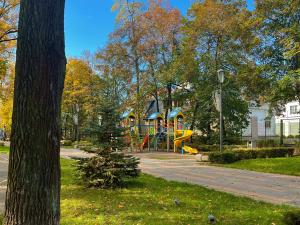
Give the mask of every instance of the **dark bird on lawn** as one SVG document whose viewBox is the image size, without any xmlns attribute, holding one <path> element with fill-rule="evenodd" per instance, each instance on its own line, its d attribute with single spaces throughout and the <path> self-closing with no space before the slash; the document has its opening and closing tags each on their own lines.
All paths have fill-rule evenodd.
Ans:
<svg viewBox="0 0 300 225">
<path fill-rule="evenodd" d="M 175 198 L 174 201 L 175 205 L 179 205 L 180 204 L 180 200 L 179 200 Z"/>
<path fill-rule="evenodd" d="M 208 217 L 208 219 L 211 224 L 215 224 L 216 222 L 216 218 L 212 215 L 210 214 Z"/>
</svg>

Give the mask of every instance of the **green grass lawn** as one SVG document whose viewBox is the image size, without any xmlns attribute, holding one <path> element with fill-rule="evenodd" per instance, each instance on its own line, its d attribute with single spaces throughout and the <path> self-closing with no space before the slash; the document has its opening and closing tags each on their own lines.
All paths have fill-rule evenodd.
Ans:
<svg viewBox="0 0 300 225">
<path fill-rule="evenodd" d="M 283 224 L 282 219 L 284 213 L 295 208 L 287 206 L 278 206 L 252 200 L 247 198 L 239 197 L 224 193 L 207 189 L 196 185 L 192 185 L 184 183 L 172 182 L 146 175 L 142 175 L 137 179 L 129 182 L 127 188 L 115 190 L 101 190 L 85 188 L 78 180 L 74 165 L 74 161 L 61 159 L 62 169 L 61 214 L 62 214 L 61 225 L 170 225 L 203 225 L 208 224 L 208 214 L 212 213 L 218 220 L 217 224 L 232 225 L 269 225 L 274 224 L 278 225 Z M 180 199 L 181 203 L 177 206 L 173 203 L 174 198 Z M 2 224 L 2 218 L 0 215 L 0 224 Z"/>
<path fill-rule="evenodd" d="M 61 195 L 62 216 L 61 225 L 94 225 L 98 224 L 113 225 L 143 225 L 161 225 L 178 224 L 191 225 L 208 224 L 207 217 L 210 212 L 220 221 L 216 224 L 237 225 L 235 224 L 255 225 L 259 224 L 261 225 L 282 224 L 282 214 L 293 207 L 285 206 L 277 206 L 227 194 L 207 189 L 199 186 L 175 182 L 169 182 L 165 180 L 146 175 L 143 175 L 137 179 L 129 183 L 127 188 L 116 190 L 104 190 L 88 189 L 78 183 L 76 174 L 73 165 L 74 161 L 66 160 L 62 160 L 62 197 Z M 172 200 L 177 197 L 182 203 L 177 207 Z"/>
<path fill-rule="evenodd" d="M 289 175 L 300 176 L 300 157 L 298 156 L 299 157 L 280 158 L 258 159 L 254 159 L 238 161 L 230 164 L 224 164 L 219 166 L 222 166 L 232 168 L 251 170 L 255 171 L 271 173 L 282 174 Z"/>
<path fill-rule="evenodd" d="M 4 146 L 6 147 L 3 146 L 0 146 L 0 153 L 9 153 L 9 147 Z"/>
</svg>

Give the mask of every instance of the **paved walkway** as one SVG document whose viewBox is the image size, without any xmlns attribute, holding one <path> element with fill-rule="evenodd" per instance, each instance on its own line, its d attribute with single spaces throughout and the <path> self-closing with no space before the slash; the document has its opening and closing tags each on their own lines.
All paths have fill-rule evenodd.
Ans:
<svg viewBox="0 0 300 225">
<path fill-rule="evenodd" d="M 233 169 L 202 165 L 199 163 L 191 156 L 183 157 L 177 154 L 168 153 L 168 156 L 164 153 L 137 154 L 135 155 L 141 158 L 141 167 L 143 172 L 169 180 L 192 183 L 207 187 L 213 189 L 248 197 L 255 199 L 277 204 L 287 204 L 300 207 L 300 177 L 255 172 L 244 170 Z"/>
<path fill-rule="evenodd" d="M 76 149 L 69 149 L 61 148 L 60 156 L 63 158 L 69 159 L 80 158 L 87 158 L 92 156 L 95 154 L 90 154 L 80 150 Z"/>
<path fill-rule="evenodd" d="M 263 173 L 241 170 L 202 165 L 197 162 L 196 161 L 194 156 L 176 154 L 172 153 L 145 153 L 141 154 L 136 154 L 136 156 L 141 158 L 141 162 L 140 166 L 143 172 L 146 173 L 169 180 L 192 183 L 207 187 L 213 189 L 223 191 L 237 195 L 250 197 L 251 198 L 277 204 L 287 204 L 300 207 L 300 177 Z M 5 195 L 7 170 L 8 164 L 8 154 L 0 154 L 0 212 L 3 212 Z M 65 158 L 88 157 L 91 156 L 79 150 L 67 149 L 61 149 L 61 156 Z"/>
<path fill-rule="evenodd" d="M 6 188 L 7 182 L 6 184 L 7 178 L 8 160 L 8 154 L 0 154 L 0 212 L 3 212 L 4 208 L 5 200 Z"/>
</svg>

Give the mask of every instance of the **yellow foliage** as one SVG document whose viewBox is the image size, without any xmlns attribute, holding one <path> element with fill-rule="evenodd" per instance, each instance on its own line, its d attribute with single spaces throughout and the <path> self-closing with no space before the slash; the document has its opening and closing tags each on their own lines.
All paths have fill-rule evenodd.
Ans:
<svg viewBox="0 0 300 225">
<path fill-rule="evenodd" d="M 12 117 L 13 99 L 11 98 L 7 99 L 9 100 L 2 102 L 1 100 L 0 105 L 0 126 L 1 128 L 5 126 L 3 125 L 6 125 L 8 131 L 10 131 L 12 122 Z"/>
<path fill-rule="evenodd" d="M 0 52 L 1 56 L 6 55 L 7 51 L 15 47 L 16 43 L 17 34 L 17 30 L 18 10 L 19 0 L 7 0 L 5 1 L 1 1 L 0 8 Z"/>
<path fill-rule="evenodd" d="M 8 132 L 9 132 L 11 128 L 12 120 L 13 100 L 14 80 L 14 69 L 13 65 L 8 65 L 7 72 L 7 73 L 4 77 L 5 82 L 2 82 L 2 85 L 0 91 L 0 128 L 2 128 L 5 124 Z"/>
<path fill-rule="evenodd" d="M 79 106 L 81 111 L 83 111 L 87 113 L 91 112 L 93 108 L 97 102 L 97 95 L 95 94 L 100 87 L 101 89 L 101 81 L 99 77 L 93 72 L 89 63 L 83 60 L 79 59 L 69 59 L 67 66 L 65 82 L 65 86 L 63 96 L 63 101 L 62 108 L 64 112 L 68 112 L 72 111 L 77 104 Z"/>
</svg>

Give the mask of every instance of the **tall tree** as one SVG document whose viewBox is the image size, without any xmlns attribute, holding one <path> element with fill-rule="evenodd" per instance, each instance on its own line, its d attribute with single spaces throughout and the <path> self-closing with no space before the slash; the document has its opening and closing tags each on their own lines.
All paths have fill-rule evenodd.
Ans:
<svg viewBox="0 0 300 225">
<path fill-rule="evenodd" d="M 20 0 L 2 0 L 0 3 L 0 53 L 1 57 L 7 57 L 8 53 L 10 52 L 11 48 L 15 47 L 15 42 L 17 38 L 17 26 L 18 12 L 19 12 L 18 8 Z"/>
<path fill-rule="evenodd" d="M 73 140 L 80 139 L 82 135 L 86 129 L 90 121 L 94 120 L 98 120 L 95 106 L 99 104 L 99 90 L 101 86 L 100 78 L 94 73 L 89 62 L 79 59 L 69 59 L 68 62 L 66 72 L 65 86 L 63 95 L 62 110 L 62 120 L 64 131 L 64 138 L 69 138 Z"/>
<path fill-rule="evenodd" d="M 9 68 L 5 69 L 5 70 L 7 74 L 1 83 L 1 80 L 0 83 L 0 126 L 1 128 L 5 126 L 8 133 L 10 133 L 11 129 L 12 115 L 13 99 L 14 79 L 14 68 L 11 64 L 6 66 Z"/>
<path fill-rule="evenodd" d="M 59 160 L 60 138 L 60 106 L 64 83 L 66 61 L 64 47 L 64 0 L 21 0 L 19 21 L 14 98 L 12 131 L 11 138 L 11 149 L 9 157 L 9 166 L 4 225 L 17 225 L 21 224 L 32 225 L 58 225 L 60 218 L 60 165 Z"/>
<path fill-rule="evenodd" d="M 259 58 L 263 73 L 265 77 L 272 81 L 268 93 L 269 100 L 273 103 L 274 106 L 283 106 L 286 102 L 295 100 L 300 101 L 300 22 L 300 0 L 256 0 L 256 6 L 255 14 L 260 30 L 261 45 L 259 49 Z"/>
<path fill-rule="evenodd" d="M 96 57 L 95 55 L 96 60 L 95 64 L 96 70 L 100 77 L 107 81 L 110 80 L 109 84 L 112 92 L 114 96 L 118 96 L 118 102 L 126 107 L 130 107 L 134 108 L 135 102 L 135 93 L 131 84 L 132 82 L 132 73 L 131 60 L 127 56 L 127 49 L 122 44 L 117 42 L 118 43 L 110 43 L 103 49 L 97 52 Z M 125 107 L 123 110 L 127 110 Z"/>
<path fill-rule="evenodd" d="M 166 108 L 166 119 L 168 114 L 168 111 L 172 109 L 172 85 L 176 84 L 175 76 L 173 76 L 168 69 L 172 61 L 176 55 L 180 40 L 180 32 L 182 17 L 178 9 L 170 8 L 168 1 L 157 0 L 149 0 L 149 5 L 147 10 L 142 16 L 140 20 L 140 26 L 144 31 L 142 41 L 142 46 L 143 60 L 147 66 L 145 70 L 148 82 L 148 89 L 155 99 L 157 103 L 157 109 L 159 109 L 158 100 L 158 93 L 166 98 L 167 105 Z M 165 92 L 159 91 L 161 85 L 165 89 L 166 95 L 162 94 Z"/>
<path fill-rule="evenodd" d="M 136 93 L 135 102 L 135 109 L 137 114 L 138 124 L 140 126 L 142 117 L 143 107 L 141 92 L 141 76 L 142 58 L 140 49 L 143 30 L 139 29 L 139 20 L 141 15 L 142 9 L 142 4 L 140 1 L 130 0 L 116 0 L 112 8 L 113 10 L 117 10 L 118 12 L 117 20 L 118 28 L 115 32 L 112 33 L 111 38 L 113 42 L 121 43 L 126 49 L 126 57 L 129 58 L 131 67 L 132 75 L 133 79 L 131 80 L 135 82 Z"/>
<path fill-rule="evenodd" d="M 251 21 L 251 13 L 245 9 L 245 1 L 238 1 L 232 0 L 224 2 L 212 0 L 205 0 L 205 1 L 194 3 L 189 11 L 189 17 L 183 29 L 184 33 L 180 55 L 174 62 L 172 66 L 174 72 L 181 74 L 181 79 L 183 83 L 189 83 L 191 88 L 192 94 L 189 99 L 196 105 L 192 109 L 191 124 L 195 126 L 199 129 L 210 139 L 218 123 L 218 113 L 214 105 L 213 100 L 214 93 L 219 89 L 219 84 L 216 72 L 220 69 L 225 69 L 227 76 L 223 86 L 226 100 L 224 100 L 224 120 L 226 131 L 235 134 L 239 133 L 246 124 L 248 113 L 248 109 L 246 101 L 240 93 L 244 93 L 245 86 L 240 85 L 238 82 L 241 77 L 248 77 L 252 75 L 249 71 L 256 68 L 255 62 L 253 59 L 251 49 L 257 44 Z M 236 74 L 232 77 L 228 74 Z"/>
</svg>

